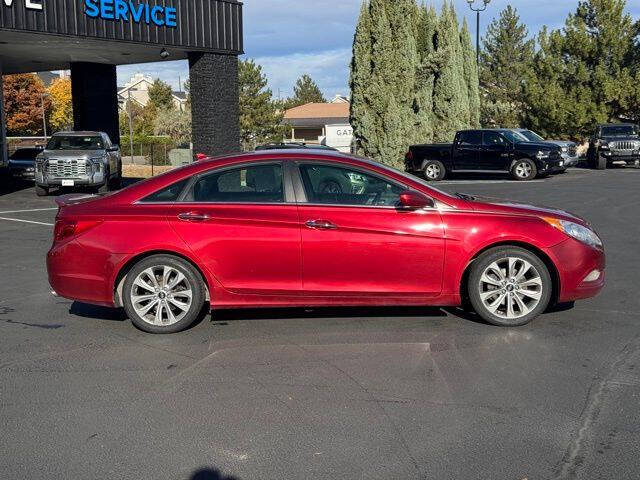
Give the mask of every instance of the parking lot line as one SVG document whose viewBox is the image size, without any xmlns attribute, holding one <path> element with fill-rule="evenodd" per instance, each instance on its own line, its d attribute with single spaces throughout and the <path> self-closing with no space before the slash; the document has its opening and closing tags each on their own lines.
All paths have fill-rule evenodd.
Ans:
<svg viewBox="0 0 640 480">
<path fill-rule="evenodd" d="M 41 225 L 46 226 L 54 226 L 54 224 L 41 222 L 27 220 L 10 218 L 4 217 L 0 217 L 0 220 L 16 222 L 31 224 Z"/>
<path fill-rule="evenodd" d="M 58 210 L 57 206 L 52 208 L 48 208 L 32 209 L 20 210 L 4 211 L 0 211 L 0 215 L 18 213 L 38 212 Z"/>
</svg>

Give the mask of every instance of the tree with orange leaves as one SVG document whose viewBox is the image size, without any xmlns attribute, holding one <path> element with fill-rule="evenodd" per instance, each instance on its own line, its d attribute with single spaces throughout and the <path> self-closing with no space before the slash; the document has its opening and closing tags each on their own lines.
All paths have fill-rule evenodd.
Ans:
<svg viewBox="0 0 640 480">
<path fill-rule="evenodd" d="M 42 81 L 34 74 L 17 74 L 4 77 L 3 82 L 3 89 L 7 134 L 16 136 L 21 135 L 43 135 L 43 114 L 42 109 L 44 103 L 45 118 L 51 108 L 51 102 Z"/>
</svg>

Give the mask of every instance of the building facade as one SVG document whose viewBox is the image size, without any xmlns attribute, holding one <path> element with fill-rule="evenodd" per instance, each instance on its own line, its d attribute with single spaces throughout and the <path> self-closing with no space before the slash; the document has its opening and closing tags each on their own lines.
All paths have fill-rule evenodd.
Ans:
<svg viewBox="0 0 640 480">
<path fill-rule="evenodd" d="M 5 74 L 59 70 L 71 70 L 74 125 L 77 130 L 98 130 L 107 132 L 115 143 L 119 143 L 118 110 L 117 65 L 188 59 L 192 99 L 191 105 L 194 150 L 212 155 L 232 152 L 240 149 L 238 97 L 238 55 L 243 53 L 242 3 L 236 0 L 151 0 L 126 2 L 121 0 L 0 0 L 0 73 Z M 0 162 L 6 162 L 6 148 L 4 111 L 0 107 Z"/>
<path fill-rule="evenodd" d="M 149 89 L 153 86 L 154 80 L 149 76 L 139 73 L 136 74 L 123 86 L 118 87 L 118 102 L 121 109 L 123 109 L 128 101 L 134 102 L 143 108 L 150 102 Z M 185 111 L 187 103 L 187 93 L 180 91 L 173 91 L 172 94 L 174 107 L 181 111 Z"/>
<path fill-rule="evenodd" d="M 337 96 L 333 101 L 326 103 L 310 103 L 289 109 L 285 113 L 283 123 L 290 127 L 289 141 L 326 145 L 337 149 L 342 152 L 349 153 L 353 142 L 353 131 L 349 122 L 350 102 L 345 97 Z"/>
</svg>

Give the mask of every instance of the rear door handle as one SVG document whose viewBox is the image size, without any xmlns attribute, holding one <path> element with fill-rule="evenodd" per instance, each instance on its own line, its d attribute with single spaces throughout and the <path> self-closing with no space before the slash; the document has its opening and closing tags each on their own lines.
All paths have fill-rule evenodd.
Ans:
<svg viewBox="0 0 640 480">
<path fill-rule="evenodd" d="M 306 222 L 306 226 L 311 229 L 322 230 L 334 230 L 338 228 L 337 226 L 329 221 L 325 220 L 310 220 Z"/>
<path fill-rule="evenodd" d="M 203 222 L 208 220 L 211 218 L 208 214 L 197 212 L 188 212 L 184 213 L 178 214 L 178 218 L 183 221 L 196 222 Z"/>
</svg>

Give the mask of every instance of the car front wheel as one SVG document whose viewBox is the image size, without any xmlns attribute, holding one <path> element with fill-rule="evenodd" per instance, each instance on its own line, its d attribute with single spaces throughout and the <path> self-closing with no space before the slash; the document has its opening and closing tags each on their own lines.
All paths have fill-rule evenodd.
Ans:
<svg viewBox="0 0 640 480">
<path fill-rule="evenodd" d="M 203 308 L 205 295 L 203 282 L 200 275 L 191 264 L 177 257 L 165 255 L 155 255 L 142 260 L 135 265 L 127 275 L 123 288 L 122 298 L 125 310 L 132 322 L 140 329 L 147 332 L 160 334 L 175 333 L 186 329 L 196 322 Z"/>
<path fill-rule="evenodd" d="M 534 162 L 528 159 L 522 159 L 515 162 L 512 167 L 511 172 L 512 175 L 515 180 L 524 181 L 533 180 L 537 175 L 537 168 Z"/>
<path fill-rule="evenodd" d="M 467 285 L 471 304 L 478 315 L 491 324 L 501 326 L 519 326 L 527 324 L 546 310 L 551 299 L 553 286 L 548 268 L 540 258 L 527 250 L 517 247 L 497 247 L 486 252 L 474 261 Z"/>
</svg>

